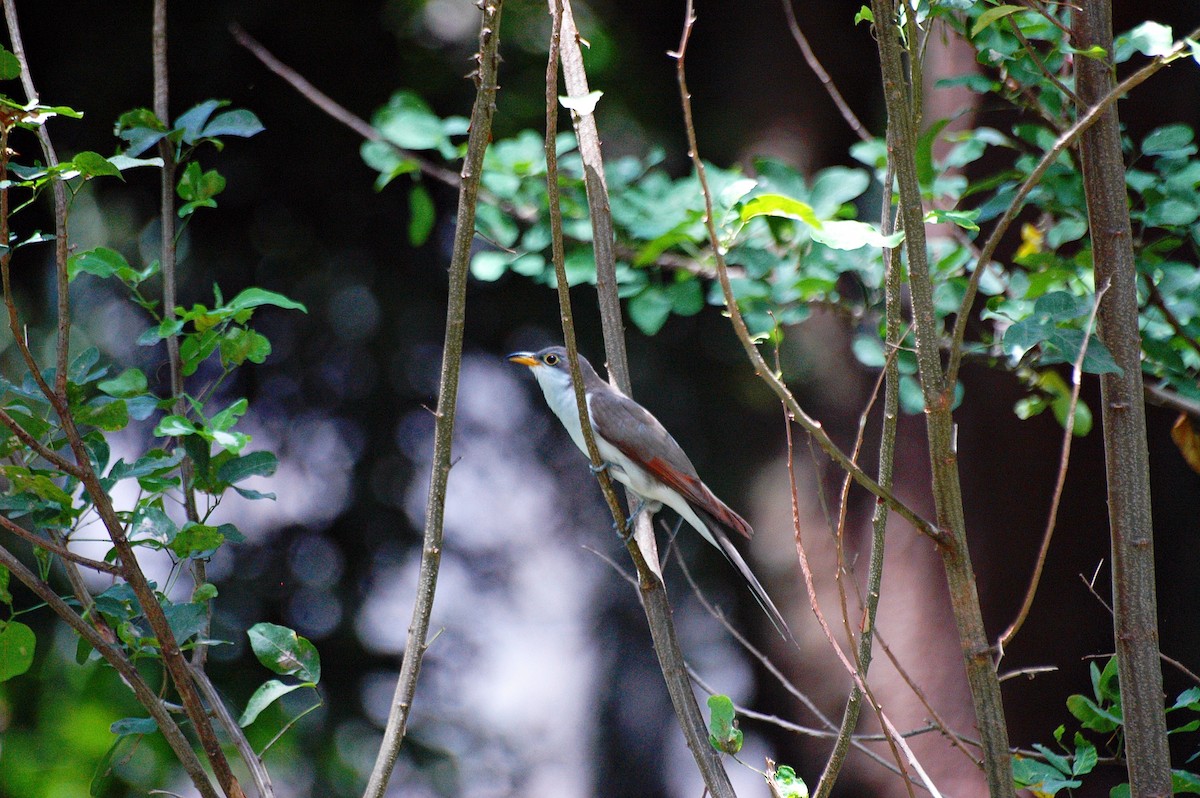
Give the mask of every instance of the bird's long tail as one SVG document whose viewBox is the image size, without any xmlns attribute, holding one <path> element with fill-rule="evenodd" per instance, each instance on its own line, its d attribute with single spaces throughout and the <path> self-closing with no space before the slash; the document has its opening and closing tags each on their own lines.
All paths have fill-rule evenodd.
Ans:
<svg viewBox="0 0 1200 798">
<path fill-rule="evenodd" d="M 723 527 L 713 516 L 702 509 L 693 505 L 692 508 L 708 527 L 711 536 L 709 540 L 719 549 L 730 563 L 736 568 L 750 588 L 755 599 L 783 638 L 796 641 L 780 612 L 726 533 Z"/>
</svg>

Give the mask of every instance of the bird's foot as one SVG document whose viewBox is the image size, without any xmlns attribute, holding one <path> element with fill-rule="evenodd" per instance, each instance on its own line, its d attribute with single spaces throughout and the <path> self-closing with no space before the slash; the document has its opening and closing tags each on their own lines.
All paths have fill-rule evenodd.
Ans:
<svg viewBox="0 0 1200 798">
<path fill-rule="evenodd" d="M 634 523 L 636 518 L 643 510 L 646 506 L 647 502 L 642 499 L 626 520 L 624 530 L 620 529 L 615 521 L 613 525 L 614 532 L 616 532 L 621 539 L 623 544 L 627 544 L 634 533 Z"/>
<path fill-rule="evenodd" d="M 599 474 L 609 469 L 611 463 L 605 461 L 598 464 L 600 465 L 589 464 L 589 468 L 593 474 Z"/>
</svg>

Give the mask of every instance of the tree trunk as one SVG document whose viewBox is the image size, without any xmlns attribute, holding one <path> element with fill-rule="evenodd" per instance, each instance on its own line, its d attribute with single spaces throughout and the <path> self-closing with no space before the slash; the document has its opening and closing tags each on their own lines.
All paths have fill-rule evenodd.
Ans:
<svg viewBox="0 0 1200 798">
<path fill-rule="evenodd" d="M 1110 285 L 1097 310 L 1098 333 L 1123 372 L 1101 376 L 1102 412 L 1111 536 L 1114 630 L 1125 731 L 1125 749 L 1132 796 L 1169 796 L 1171 783 L 1159 656 L 1148 456 L 1144 413 L 1136 276 L 1117 111 L 1114 103 L 1079 140 L 1097 286 Z M 1111 0 L 1092 0 L 1073 13 L 1073 46 L 1083 50 L 1095 45 L 1112 52 Z M 1086 108 L 1113 90 L 1115 82 L 1111 60 L 1076 57 L 1077 93 Z"/>
</svg>

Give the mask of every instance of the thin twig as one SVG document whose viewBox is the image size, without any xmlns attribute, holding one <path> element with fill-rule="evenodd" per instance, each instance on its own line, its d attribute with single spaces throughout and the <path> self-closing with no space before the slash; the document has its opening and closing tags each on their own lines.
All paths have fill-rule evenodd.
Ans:
<svg viewBox="0 0 1200 798">
<path fill-rule="evenodd" d="M 72 477 L 79 478 L 82 473 L 79 467 L 42 443 L 36 438 L 25 430 L 8 412 L 0 407 L 0 423 L 6 427 L 24 444 L 56 468 Z"/>
<path fill-rule="evenodd" d="M 885 278 L 885 341 L 888 353 L 880 378 L 884 381 L 884 406 L 878 460 L 879 485 L 889 492 L 892 488 L 899 407 L 899 372 L 896 357 L 905 334 L 901 333 L 902 313 L 901 296 L 902 290 L 900 250 L 892 247 L 882 252 L 888 269 Z M 859 597 L 863 612 L 858 646 L 854 653 L 859 675 L 866 680 L 873 653 L 874 630 L 881 591 L 886 527 L 889 515 L 887 503 L 877 502 L 872 520 L 872 540 L 865 597 Z M 839 732 L 814 793 L 815 798 L 828 798 L 848 755 L 850 737 L 861 713 L 862 693 L 854 684 L 845 706 Z M 897 216 L 893 211 L 891 193 L 884 191 L 881 198 L 881 230 L 885 236 L 894 232 Z M 839 564 L 839 587 L 845 615 L 845 601 L 841 578 L 844 542 L 840 532 L 845 520 L 839 526 L 838 548 Z M 860 418 L 858 438 L 855 447 L 855 462 L 865 428 L 870 402 Z M 848 474 L 843 484 L 842 515 L 844 520 L 850 482 Z M 889 158 L 885 172 L 884 185 L 893 185 L 894 167 Z M 878 381 L 872 393 L 872 403 L 879 389 Z"/>
<path fill-rule="evenodd" d="M 229 711 L 218 691 L 203 668 L 192 661 L 191 673 L 211 712 L 230 738 L 250 773 L 260 798 L 272 798 L 275 794 L 272 781 L 260 755 L 256 753 L 242 729 Z"/>
<path fill-rule="evenodd" d="M 1153 404 L 1187 414 L 1196 419 L 1200 419 L 1200 403 L 1186 398 L 1173 391 L 1147 382 L 1143 387 L 1147 401 Z"/>
<path fill-rule="evenodd" d="M 1078 98 L 1072 90 L 1063 84 L 1061 80 L 1049 70 L 1032 45 L 1025 36 L 1011 14 L 1005 18 L 1008 25 L 1031 59 L 1039 69 L 1063 95 L 1075 105 L 1079 104 Z"/>
<path fill-rule="evenodd" d="M 96 571 L 113 575 L 118 575 L 123 571 L 120 567 L 109 563 L 92 559 L 76 553 L 61 545 L 41 537 L 34 533 L 25 529 L 7 517 L 0 515 L 0 526 L 12 533 L 36 546 L 70 561 L 84 566 Z"/>
<path fill-rule="evenodd" d="M 888 644 L 880 631 L 876 628 L 873 635 L 891 664 L 910 690 L 922 705 L 932 721 L 952 743 L 975 765 L 982 767 L 980 760 L 963 746 L 961 735 L 956 734 L 933 705 L 922 689 L 911 676 Z"/>
<path fill-rule="evenodd" d="M 1067 415 L 1063 425 L 1064 429 L 1056 478 L 1046 525 L 1032 575 L 1019 611 L 1014 619 L 997 641 L 998 656 L 997 663 L 1027 618 L 1038 589 L 1054 531 L 1057 524 L 1057 518 L 1066 478 L 1074 434 L 1074 425 L 1082 382 L 1083 366 L 1089 341 L 1101 300 L 1110 286 L 1107 281 L 1095 294 L 1089 315 L 1083 330 L 1083 339 L 1072 368 L 1072 388 Z"/>
<path fill-rule="evenodd" d="M 1160 651 L 1159 654 L 1160 659 L 1175 668 L 1192 681 L 1200 685 L 1200 676 L 1189 669 L 1179 661 L 1167 655 Z M 1110 616 L 1114 613 L 1110 604 L 1099 594 L 1094 585 L 1094 581 L 1099 573 L 1099 567 L 1090 582 L 1083 574 L 1079 574 L 1079 577 L 1093 597 L 1103 606 Z"/>
<path fill-rule="evenodd" d="M 441 366 L 430 481 L 427 497 L 423 546 L 415 601 L 399 676 L 384 736 L 363 798 L 382 798 L 402 745 L 424 653 L 442 552 L 446 490 L 452 464 L 452 447 L 465 324 L 467 278 L 474 234 L 475 214 L 484 156 L 491 138 L 492 122 L 498 90 L 499 30 L 503 0 L 483 0 L 476 70 L 473 74 L 477 87 L 471 118 L 467 153 L 463 165 L 449 278 L 443 358 Z"/>
<path fill-rule="evenodd" d="M 230 23 L 229 30 L 234 39 L 272 72 L 284 80 L 307 100 L 330 117 L 353 131 L 366 140 L 388 143 L 402 158 L 412 161 L 423 174 L 453 188 L 460 188 L 461 176 L 453 171 L 437 165 L 413 151 L 402 148 L 384 138 L 381 133 L 368 122 L 350 111 L 320 90 L 295 70 L 281 61 L 236 23 Z"/>
<path fill-rule="evenodd" d="M 851 130 L 864 142 L 869 142 L 874 139 L 847 103 L 830 76 L 812 50 L 810 45 L 798 22 L 793 5 L 793 0 L 782 0 L 783 9 L 788 22 L 789 29 L 799 48 L 806 63 L 817 77 Z"/>
</svg>

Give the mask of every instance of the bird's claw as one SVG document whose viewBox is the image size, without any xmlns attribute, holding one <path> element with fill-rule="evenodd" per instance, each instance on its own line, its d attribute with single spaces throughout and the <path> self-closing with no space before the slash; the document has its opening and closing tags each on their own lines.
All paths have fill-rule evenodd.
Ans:
<svg viewBox="0 0 1200 798">
<path fill-rule="evenodd" d="M 599 465 L 589 464 L 589 468 L 593 474 L 599 474 L 607 470 L 611 464 L 606 461 L 602 461 Z"/>
<path fill-rule="evenodd" d="M 614 520 L 613 527 L 614 531 L 621 539 L 622 543 L 627 545 L 634 532 L 634 521 L 646 506 L 646 500 L 641 500 L 625 521 L 625 527 L 623 530 L 619 528 L 618 523 Z"/>
</svg>

